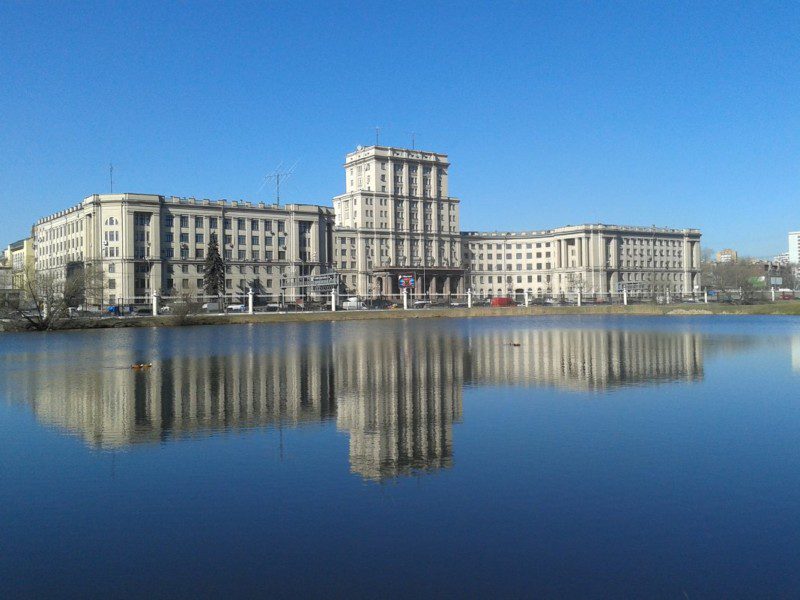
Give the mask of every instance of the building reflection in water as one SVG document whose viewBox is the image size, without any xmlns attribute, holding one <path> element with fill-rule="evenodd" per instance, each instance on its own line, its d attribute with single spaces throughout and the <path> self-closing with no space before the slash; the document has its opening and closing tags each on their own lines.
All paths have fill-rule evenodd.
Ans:
<svg viewBox="0 0 800 600">
<path fill-rule="evenodd" d="M 477 385 L 489 383 L 501 385 L 549 385 L 581 390 L 590 389 L 604 389 L 626 385 L 647 384 L 669 381 L 692 381 L 702 377 L 702 339 L 699 334 L 681 333 L 660 333 L 620 330 L 586 329 L 541 329 L 516 332 L 511 336 L 506 332 L 494 332 L 469 337 L 470 379 Z"/>
<path fill-rule="evenodd" d="M 703 338 L 698 334 L 595 329 L 463 330 L 444 327 L 374 326 L 337 335 L 322 335 L 301 341 L 287 340 L 278 347 L 260 351 L 257 343 L 232 344 L 224 353 L 209 356 L 180 353 L 155 363 L 150 370 L 136 372 L 126 367 L 100 368 L 84 363 L 49 364 L 47 353 L 17 356 L 15 368 L 8 370 L 4 393 L 7 399 L 30 404 L 39 420 L 78 433 L 91 445 L 106 448 L 281 424 L 291 426 L 335 420 L 337 428 L 349 435 L 350 469 L 364 478 L 377 480 L 450 467 L 453 463 L 453 425 L 462 419 L 462 389 L 464 385 L 523 386 L 554 386 L 577 390 L 603 390 L 619 386 L 674 381 L 695 381 L 703 376 Z M 118 350 L 113 359 L 117 364 L 130 365 L 137 357 Z"/>
</svg>

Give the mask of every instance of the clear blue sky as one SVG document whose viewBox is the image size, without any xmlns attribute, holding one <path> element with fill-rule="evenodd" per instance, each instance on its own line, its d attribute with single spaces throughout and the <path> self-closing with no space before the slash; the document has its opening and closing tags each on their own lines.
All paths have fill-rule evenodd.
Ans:
<svg viewBox="0 0 800 600">
<path fill-rule="evenodd" d="M 0 245 L 26 235 L 35 218 L 73 204 L 89 194 L 108 191 L 108 163 L 115 164 L 115 191 L 252 200 L 270 199 L 271 189 L 259 190 L 264 174 L 280 164 L 298 164 L 283 196 L 288 201 L 330 204 L 330 197 L 343 192 L 342 157 L 357 145 L 374 143 L 374 126 L 382 126 L 382 144 L 410 145 L 410 132 L 417 132 L 417 147 L 448 153 L 451 158 L 451 193 L 462 199 L 461 224 L 464 229 L 529 229 L 590 222 L 701 227 L 706 247 L 733 247 L 754 256 L 786 251 L 786 233 L 800 225 L 800 3 L 667 2 L 602 3 L 385 3 L 103 2 L 1 2 L 0 9 Z"/>
</svg>

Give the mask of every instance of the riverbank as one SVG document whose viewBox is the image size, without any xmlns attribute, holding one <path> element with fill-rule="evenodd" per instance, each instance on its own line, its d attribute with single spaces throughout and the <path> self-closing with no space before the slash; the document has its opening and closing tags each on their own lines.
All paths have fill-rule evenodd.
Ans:
<svg viewBox="0 0 800 600">
<path fill-rule="evenodd" d="M 59 323 L 53 328 L 59 330 L 134 327 L 159 327 L 228 324 L 260 323 L 335 321 L 385 319 L 453 318 L 594 315 L 688 316 L 707 315 L 800 315 L 800 301 L 739 306 L 735 305 L 700 304 L 660 305 L 649 304 L 551 307 L 546 306 L 492 308 L 488 307 L 430 309 L 365 311 L 310 312 L 211 315 L 205 314 L 178 316 L 139 317 L 71 319 Z M 20 331 L 12 322 L 0 323 L 0 331 Z"/>
</svg>

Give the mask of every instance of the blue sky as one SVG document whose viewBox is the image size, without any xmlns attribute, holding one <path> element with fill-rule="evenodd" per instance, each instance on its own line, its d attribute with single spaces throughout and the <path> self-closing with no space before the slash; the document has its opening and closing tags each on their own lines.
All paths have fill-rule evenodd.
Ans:
<svg viewBox="0 0 800 600">
<path fill-rule="evenodd" d="M 407 146 L 416 131 L 417 146 L 451 155 L 451 193 L 462 199 L 462 229 L 534 229 L 587 222 L 700 227 L 709 248 L 734 247 L 747 254 L 767 255 L 786 250 L 786 232 L 800 227 L 800 3 L 438 3 L 323 2 L 289 3 L 156 2 L 42 3 L 5 1 L 0 10 L 0 245 L 25 236 L 35 218 L 76 203 L 88 194 L 108 191 L 108 163 L 115 164 L 115 190 L 215 198 L 269 200 L 272 189 L 260 189 L 264 174 L 283 164 L 298 164 L 282 195 L 286 201 L 325 203 L 343 191 L 342 157 L 357 145 L 374 143 L 374 126 L 382 127 L 381 144 Z"/>
</svg>

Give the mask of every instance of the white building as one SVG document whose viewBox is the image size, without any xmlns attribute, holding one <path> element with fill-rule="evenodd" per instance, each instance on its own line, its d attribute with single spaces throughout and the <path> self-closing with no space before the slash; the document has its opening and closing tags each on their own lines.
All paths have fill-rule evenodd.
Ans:
<svg viewBox="0 0 800 600">
<path fill-rule="evenodd" d="M 346 289 L 362 295 L 389 295 L 399 293 L 398 276 L 404 274 L 416 274 L 418 291 L 426 290 L 431 293 L 449 293 L 464 290 L 459 223 L 459 199 L 449 196 L 448 171 L 450 165 L 447 155 L 427 151 L 377 146 L 356 149 L 347 155 L 344 164 L 346 193 L 332 199 L 336 217 L 335 268 L 342 274 Z"/>
<path fill-rule="evenodd" d="M 789 262 L 793 264 L 800 264 L 800 231 L 797 231 L 788 233 L 788 246 Z"/>
<path fill-rule="evenodd" d="M 330 268 L 329 258 L 333 240 L 333 215 L 330 209 L 322 206 L 293 204 L 279 206 L 260 203 L 201 200 L 144 194 L 91 195 L 77 205 L 37 221 L 34 228 L 36 270 L 63 280 L 72 270 L 91 268 L 100 275 L 98 298 L 92 300 L 94 304 L 147 303 L 153 292 L 168 294 L 202 294 L 205 254 L 212 234 L 216 234 L 226 268 L 226 294 L 244 294 L 250 286 L 259 294 L 277 297 L 281 290 L 281 278 L 285 276 L 321 274 Z"/>
<path fill-rule="evenodd" d="M 278 296 L 289 276 L 318 275 L 333 270 L 341 274 L 344 291 L 364 296 L 392 296 L 400 293 L 399 276 L 413 275 L 417 294 L 465 293 L 470 288 L 479 295 L 558 294 L 569 292 L 604 293 L 626 291 L 692 293 L 700 289 L 700 231 L 693 229 L 591 225 L 570 226 L 542 231 L 504 232 L 460 232 L 460 201 L 449 194 L 449 161 L 447 155 L 428 151 L 381 146 L 359 147 L 345 157 L 345 194 L 333 197 L 333 207 L 293 204 L 284 206 L 133 194 L 92 195 L 71 208 L 39 220 L 34 227 L 36 269 L 63 278 L 73 269 L 90 267 L 101 274 L 103 304 L 146 302 L 152 293 L 197 293 L 202 290 L 205 253 L 212 232 L 217 234 L 226 265 L 226 292 L 239 294 L 252 287 L 262 296 Z M 796 262 L 800 233 L 794 233 L 794 258 Z"/>
<path fill-rule="evenodd" d="M 598 224 L 566 227 L 543 231 L 513 233 L 509 232 L 490 233 L 468 232 L 463 233 L 464 261 L 470 288 L 480 296 L 506 296 L 524 294 L 545 295 L 571 292 L 602 293 L 627 291 L 690 293 L 700 288 L 700 232 L 692 229 L 679 230 L 662 228 L 628 227 Z"/>
</svg>

